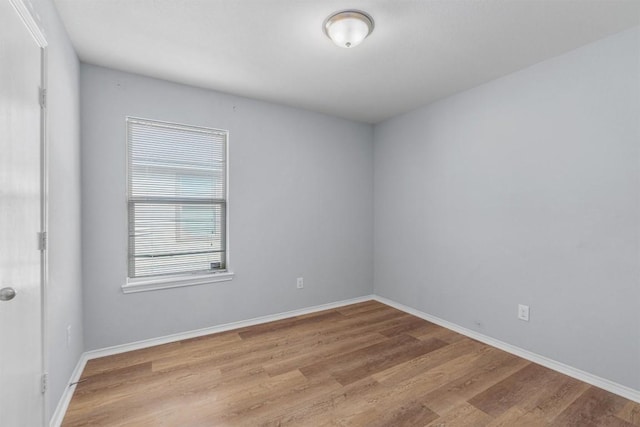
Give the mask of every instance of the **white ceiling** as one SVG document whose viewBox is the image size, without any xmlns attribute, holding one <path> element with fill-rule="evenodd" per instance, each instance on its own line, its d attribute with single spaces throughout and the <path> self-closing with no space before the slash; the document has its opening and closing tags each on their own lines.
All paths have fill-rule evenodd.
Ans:
<svg viewBox="0 0 640 427">
<path fill-rule="evenodd" d="M 304 108 L 360 121 L 375 123 L 446 96 L 483 83 L 633 26 L 640 24 L 640 0 L 350 0 L 55 0 L 80 59 L 85 62 L 220 91 Z M 349 8 L 363 9 L 375 19 L 375 31 L 359 46 L 352 49 L 338 48 L 328 40 L 321 29 L 324 19 L 333 12 Z"/>
</svg>

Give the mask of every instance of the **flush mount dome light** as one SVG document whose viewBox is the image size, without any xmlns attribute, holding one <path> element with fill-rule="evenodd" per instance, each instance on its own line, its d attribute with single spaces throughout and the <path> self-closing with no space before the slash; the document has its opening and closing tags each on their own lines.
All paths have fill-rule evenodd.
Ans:
<svg viewBox="0 0 640 427">
<path fill-rule="evenodd" d="M 374 29 L 374 21 L 369 15 L 361 11 L 355 10 L 345 10 L 334 14 L 328 17 L 325 21 L 323 27 L 325 34 L 338 46 L 345 48 L 351 48 L 356 46 L 362 42 Z"/>
</svg>

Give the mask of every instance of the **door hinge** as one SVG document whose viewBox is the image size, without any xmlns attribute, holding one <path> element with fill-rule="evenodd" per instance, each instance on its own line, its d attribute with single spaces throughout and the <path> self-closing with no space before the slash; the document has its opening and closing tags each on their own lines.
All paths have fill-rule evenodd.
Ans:
<svg viewBox="0 0 640 427">
<path fill-rule="evenodd" d="M 38 232 L 38 248 L 41 252 L 42 251 L 47 249 L 47 233 L 45 232 Z"/>
<path fill-rule="evenodd" d="M 39 95 L 39 99 L 41 108 L 46 108 L 46 104 L 47 90 L 43 88 L 40 88 Z"/>
<path fill-rule="evenodd" d="M 48 372 L 47 374 L 46 372 L 42 374 L 41 379 L 41 393 L 43 393 L 43 394 L 47 391 L 48 383 Z"/>
</svg>

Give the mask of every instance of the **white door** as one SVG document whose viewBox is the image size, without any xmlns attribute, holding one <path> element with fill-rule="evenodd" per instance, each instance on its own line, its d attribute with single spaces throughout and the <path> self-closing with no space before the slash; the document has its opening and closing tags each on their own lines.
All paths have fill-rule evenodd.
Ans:
<svg viewBox="0 0 640 427">
<path fill-rule="evenodd" d="M 43 396 L 41 392 L 41 378 L 43 363 L 42 334 L 42 272 L 38 238 L 42 217 L 41 185 L 41 115 L 39 94 L 41 83 L 41 48 L 10 1 L 0 0 L 0 427 L 41 426 L 43 422 Z"/>
</svg>

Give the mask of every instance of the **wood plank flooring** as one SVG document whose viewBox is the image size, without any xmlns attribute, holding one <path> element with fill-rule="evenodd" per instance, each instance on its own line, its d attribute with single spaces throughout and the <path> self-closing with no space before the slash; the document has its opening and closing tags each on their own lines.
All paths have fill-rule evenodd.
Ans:
<svg viewBox="0 0 640 427">
<path fill-rule="evenodd" d="M 338 426 L 640 426 L 640 404 L 625 399 L 374 301 L 363 303 L 93 360 L 87 363 L 64 420 L 64 426 Z"/>
</svg>

